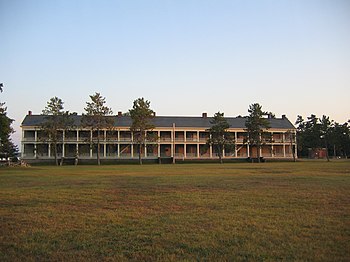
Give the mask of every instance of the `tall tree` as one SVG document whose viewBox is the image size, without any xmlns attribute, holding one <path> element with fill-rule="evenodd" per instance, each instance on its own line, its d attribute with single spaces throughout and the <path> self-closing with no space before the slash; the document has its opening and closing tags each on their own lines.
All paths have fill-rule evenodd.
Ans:
<svg viewBox="0 0 350 262">
<path fill-rule="evenodd" d="M 257 151 L 257 159 L 260 163 L 260 150 L 262 146 L 266 141 L 271 140 L 270 134 L 265 130 L 269 129 L 269 122 L 264 116 L 269 113 L 262 111 L 262 107 L 259 103 L 255 103 L 250 105 L 248 110 L 249 114 L 245 123 L 247 135 L 246 140 L 247 143 L 252 146 L 255 146 Z"/>
<path fill-rule="evenodd" d="M 97 164 L 100 165 L 100 148 L 101 138 L 103 139 L 104 134 L 104 130 L 112 128 L 114 123 L 114 119 L 110 117 L 113 113 L 111 109 L 105 105 L 106 101 L 104 97 L 102 97 L 100 93 L 96 92 L 94 95 L 90 95 L 91 102 L 86 102 L 87 106 L 83 109 L 87 112 L 82 117 L 82 126 L 90 130 L 93 134 L 97 134 L 91 138 L 89 142 L 92 148 L 95 144 L 97 148 Z"/>
<path fill-rule="evenodd" d="M 350 127 L 348 121 L 343 124 L 335 123 L 331 131 L 331 137 L 330 139 L 332 143 L 333 147 L 333 156 L 336 157 L 338 152 L 339 156 L 342 156 L 346 158 L 350 153 Z"/>
<path fill-rule="evenodd" d="M 58 158 L 59 144 L 63 139 L 62 135 L 62 131 L 66 130 L 73 126 L 73 120 L 69 111 L 64 111 L 64 103 L 61 98 L 56 97 L 52 97 L 47 103 L 46 107 L 42 111 L 42 115 L 46 116 L 44 121 L 41 127 L 46 135 L 44 139 L 48 140 L 53 148 L 54 156 L 56 165 L 59 165 Z M 63 164 L 63 158 L 61 158 L 61 164 Z"/>
<path fill-rule="evenodd" d="M 297 125 L 296 129 L 296 133 L 297 147 L 299 157 L 301 155 L 302 155 L 303 150 L 305 151 L 303 147 L 304 141 L 304 137 L 305 123 L 303 117 L 300 115 L 298 115 L 296 120 L 295 125 Z"/>
<path fill-rule="evenodd" d="M 13 157 L 18 151 L 18 149 L 16 145 L 15 146 L 13 142 L 12 143 L 11 134 L 15 132 L 11 126 L 14 120 L 8 117 L 7 114 L 7 109 L 4 102 L 0 102 L 0 157 Z M 0 83 L 0 92 L 4 91 L 3 90 L 3 85 L 4 84 Z"/>
<path fill-rule="evenodd" d="M 146 132 L 151 130 L 155 127 L 152 122 L 155 113 L 150 107 L 150 101 L 146 100 L 142 97 L 137 99 L 133 103 L 133 108 L 129 110 L 129 112 L 132 122 L 130 129 L 133 135 L 134 142 L 136 142 L 138 146 L 139 164 L 142 164 L 142 155 L 143 149 L 147 140 L 155 140 L 154 136 Z"/>
<path fill-rule="evenodd" d="M 312 114 L 306 119 L 308 120 L 304 120 L 302 116 L 299 115 L 296 122 L 297 128 L 297 140 L 299 155 L 306 156 L 309 154 L 309 150 L 310 148 L 315 149 L 320 147 L 321 145 L 321 134 L 319 120 L 316 115 Z"/>
<path fill-rule="evenodd" d="M 233 135 L 228 130 L 230 126 L 226 119 L 224 117 L 224 113 L 216 112 L 214 116 L 210 122 L 212 126 L 206 131 L 209 133 L 209 137 L 207 141 L 207 146 L 212 146 L 212 148 L 216 148 L 216 150 L 218 153 L 219 160 L 222 165 L 223 161 L 223 158 L 222 160 L 223 152 L 224 148 L 230 150 L 234 148 L 235 142 Z"/>
<path fill-rule="evenodd" d="M 296 138 L 296 134 L 294 130 L 288 130 L 285 135 L 286 137 L 286 141 L 289 141 L 291 150 L 292 150 L 293 161 L 296 162 L 295 149 L 295 145 L 294 145 Z"/>
<path fill-rule="evenodd" d="M 326 150 L 326 155 L 327 161 L 330 161 L 329 156 L 329 146 L 328 144 L 331 139 L 331 132 L 333 125 L 333 121 L 330 121 L 328 116 L 323 115 L 321 119 L 320 120 L 320 135 L 321 141 L 323 141 L 324 146 Z"/>
</svg>

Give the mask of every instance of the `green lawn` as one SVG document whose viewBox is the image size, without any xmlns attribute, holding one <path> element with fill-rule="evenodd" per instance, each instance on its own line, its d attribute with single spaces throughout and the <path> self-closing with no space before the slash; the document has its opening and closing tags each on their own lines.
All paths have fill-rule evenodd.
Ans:
<svg viewBox="0 0 350 262">
<path fill-rule="evenodd" d="M 69 260 L 80 261 L 115 260 L 154 261 L 202 260 L 219 261 L 248 260 L 283 260 L 350 261 L 350 161 L 337 161 L 331 162 L 318 161 L 314 162 L 244 164 L 240 163 L 224 164 L 199 164 L 153 165 L 80 166 L 13 168 L 0 168 L 0 261 L 65 261 Z"/>
</svg>

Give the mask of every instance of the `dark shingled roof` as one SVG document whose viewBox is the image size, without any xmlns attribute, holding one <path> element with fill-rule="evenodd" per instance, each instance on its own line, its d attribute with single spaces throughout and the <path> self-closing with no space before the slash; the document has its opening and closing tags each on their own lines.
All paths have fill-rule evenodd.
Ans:
<svg viewBox="0 0 350 262">
<path fill-rule="evenodd" d="M 157 127 L 172 127 L 174 122 L 177 128 L 182 127 L 208 128 L 211 126 L 210 122 L 212 118 L 210 117 L 205 118 L 201 117 L 193 117 L 171 116 L 157 116 L 152 120 L 153 124 Z M 270 128 L 283 129 L 293 129 L 295 128 L 291 122 L 286 118 L 271 118 L 267 120 L 270 122 Z M 23 127 L 28 126 L 40 126 L 45 120 L 45 116 L 41 115 L 27 115 L 23 121 L 22 124 Z M 132 122 L 130 116 L 108 116 L 114 119 L 114 125 L 120 127 L 130 127 Z M 227 120 L 231 128 L 245 128 L 246 117 L 226 117 Z M 81 122 L 81 115 L 75 115 L 71 117 L 73 117 L 75 126 L 79 126 Z"/>
</svg>

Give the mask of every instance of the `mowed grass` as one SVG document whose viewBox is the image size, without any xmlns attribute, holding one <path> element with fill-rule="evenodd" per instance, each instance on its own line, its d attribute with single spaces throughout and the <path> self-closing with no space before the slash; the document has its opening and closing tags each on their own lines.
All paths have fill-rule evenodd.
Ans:
<svg viewBox="0 0 350 262">
<path fill-rule="evenodd" d="M 224 164 L 145 165 L 83 166 L 13 168 L 0 168 L 0 261 L 101 261 L 105 260 L 126 261 L 184 261 L 241 261 L 307 260 L 318 261 L 350 261 L 350 161 L 322 162 L 314 162 L 244 164 L 240 163 Z"/>
</svg>

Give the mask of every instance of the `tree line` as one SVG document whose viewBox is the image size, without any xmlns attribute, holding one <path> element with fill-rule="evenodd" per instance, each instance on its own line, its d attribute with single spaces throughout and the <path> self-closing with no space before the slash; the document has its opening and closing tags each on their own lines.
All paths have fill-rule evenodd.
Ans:
<svg viewBox="0 0 350 262">
<path fill-rule="evenodd" d="M 325 149 L 326 157 L 329 162 L 330 157 L 340 157 L 347 158 L 350 154 L 350 120 L 342 124 L 338 123 L 333 120 L 330 120 L 329 116 L 324 115 L 320 118 L 313 114 L 305 119 L 302 116 L 298 115 L 295 125 L 297 130 L 297 135 L 298 155 L 302 157 L 307 157 L 311 151 L 320 148 Z"/>
</svg>

